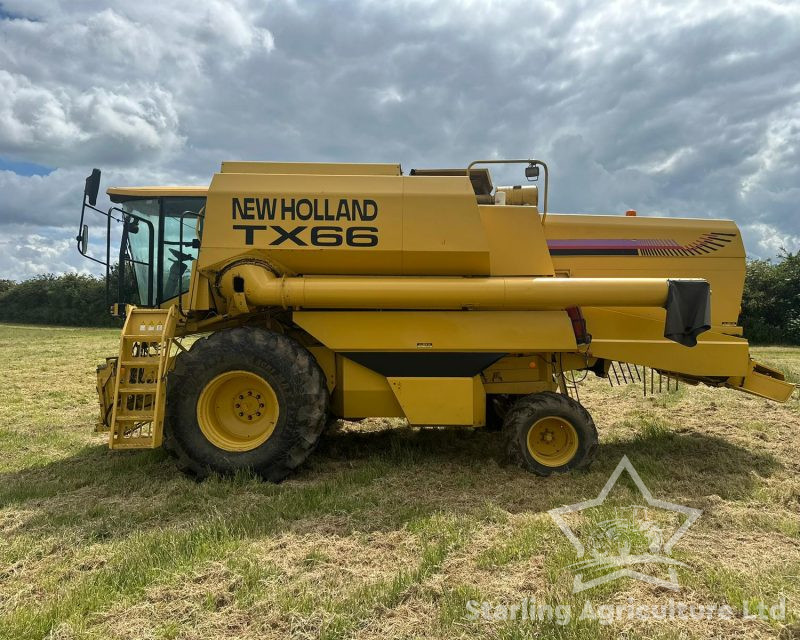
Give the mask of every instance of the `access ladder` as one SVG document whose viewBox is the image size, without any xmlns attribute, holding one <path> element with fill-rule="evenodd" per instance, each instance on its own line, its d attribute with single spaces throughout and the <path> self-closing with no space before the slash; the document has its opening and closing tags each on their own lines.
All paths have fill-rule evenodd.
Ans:
<svg viewBox="0 0 800 640">
<path fill-rule="evenodd" d="M 169 370 L 171 345 L 174 337 L 176 318 L 174 305 L 167 309 L 141 309 L 130 306 L 127 311 L 127 315 L 122 332 L 114 386 L 113 402 L 109 433 L 109 445 L 111 449 L 144 448 L 157 448 L 162 442 L 165 401 L 165 378 Z"/>
</svg>

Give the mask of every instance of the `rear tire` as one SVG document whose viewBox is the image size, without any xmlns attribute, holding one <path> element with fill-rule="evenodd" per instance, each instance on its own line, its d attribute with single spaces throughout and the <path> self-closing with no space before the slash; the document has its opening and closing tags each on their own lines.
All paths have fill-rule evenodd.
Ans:
<svg viewBox="0 0 800 640">
<path fill-rule="evenodd" d="M 179 354 L 168 379 L 164 447 L 177 458 L 179 469 L 201 479 L 213 472 L 228 475 L 241 471 L 252 471 L 268 481 L 279 482 L 305 461 L 317 444 L 324 427 L 328 409 L 328 393 L 324 375 L 312 354 L 291 338 L 259 328 L 242 327 L 220 331 L 194 343 L 189 351 Z"/>
<path fill-rule="evenodd" d="M 595 458 L 598 445 L 598 436 L 596 428 L 588 411 L 576 401 L 563 395 L 549 391 L 524 396 L 515 403 L 504 417 L 503 431 L 508 457 L 513 462 L 538 475 L 544 476 L 587 467 Z"/>
<path fill-rule="evenodd" d="M 488 432 L 501 432 L 505 417 L 509 410 L 513 405 L 518 396 L 507 394 L 492 394 L 486 396 L 486 421 L 485 430 Z"/>
</svg>

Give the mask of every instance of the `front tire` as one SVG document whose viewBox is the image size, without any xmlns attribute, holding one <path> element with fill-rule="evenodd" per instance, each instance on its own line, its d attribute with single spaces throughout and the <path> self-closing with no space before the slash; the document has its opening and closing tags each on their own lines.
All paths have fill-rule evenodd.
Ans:
<svg viewBox="0 0 800 640">
<path fill-rule="evenodd" d="M 597 431 L 589 412 L 575 400 L 555 392 L 542 392 L 521 397 L 511 408 L 505 416 L 503 427 L 507 453 L 511 461 L 538 475 L 544 476 L 587 467 L 595 458 L 598 445 Z"/>
<path fill-rule="evenodd" d="M 180 354 L 168 379 L 165 424 L 165 445 L 176 458 L 181 469 L 201 479 L 213 472 L 228 475 L 245 470 L 252 471 L 268 481 L 279 482 L 305 461 L 315 447 L 324 428 L 328 407 L 328 393 L 323 372 L 310 352 L 291 338 L 262 329 L 243 327 L 220 331 L 194 343 L 189 351 Z"/>
</svg>

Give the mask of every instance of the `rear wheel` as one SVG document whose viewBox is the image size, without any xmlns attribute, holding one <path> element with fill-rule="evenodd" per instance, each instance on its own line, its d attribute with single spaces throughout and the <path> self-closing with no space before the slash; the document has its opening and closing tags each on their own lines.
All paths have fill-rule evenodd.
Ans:
<svg viewBox="0 0 800 640">
<path fill-rule="evenodd" d="M 552 392 L 543 392 L 521 397 L 511 408 L 505 416 L 503 428 L 509 458 L 524 468 L 539 475 L 546 476 L 586 467 L 591 463 L 596 454 L 598 443 L 597 431 L 590 415 L 582 405 L 568 397 Z"/>
<path fill-rule="evenodd" d="M 507 394 L 492 394 L 486 396 L 486 423 L 485 430 L 489 432 L 500 432 L 506 415 L 518 396 Z"/>
<path fill-rule="evenodd" d="M 312 355 L 297 342 L 285 336 L 261 329 L 244 327 L 220 331 L 194 343 L 189 351 L 178 356 L 174 370 L 169 376 L 165 430 L 165 445 L 175 457 L 183 470 L 202 478 L 211 472 L 230 474 L 240 470 L 251 470 L 269 481 L 280 482 L 304 461 L 315 447 L 324 428 L 328 405 L 328 394 L 323 373 Z"/>
</svg>

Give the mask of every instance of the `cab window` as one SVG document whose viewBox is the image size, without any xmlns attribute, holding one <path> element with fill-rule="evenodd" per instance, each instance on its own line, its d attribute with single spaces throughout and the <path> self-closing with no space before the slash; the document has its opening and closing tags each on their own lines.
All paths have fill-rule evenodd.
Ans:
<svg viewBox="0 0 800 640">
<path fill-rule="evenodd" d="M 160 225 L 160 199 L 138 199 L 123 203 L 122 208 L 126 215 L 122 251 L 119 264 L 124 267 L 125 276 L 120 280 L 120 301 L 129 302 L 144 306 L 154 306 L 155 288 L 155 281 L 152 276 L 154 265 L 154 258 L 150 250 L 155 247 Z"/>
<path fill-rule="evenodd" d="M 181 215 L 187 213 L 200 214 L 205 204 L 205 198 L 165 197 L 162 201 L 162 225 L 160 249 L 160 302 L 166 301 L 188 291 L 190 282 L 191 263 L 197 257 L 198 249 L 192 246 L 198 238 L 198 217 L 194 215 Z"/>
<path fill-rule="evenodd" d="M 149 199 L 133 199 L 122 204 L 122 209 L 126 215 L 120 262 L 122 270 L 120 277 L 120 300 L 148 307 L 158 306 L 188 291 L 190 283 L 191 263 L 197 257 L 199 234 L 203 228 L 196 214 L 202 215 L 206 199 L 202 197 L 164 197 Z"/>
</svg>

